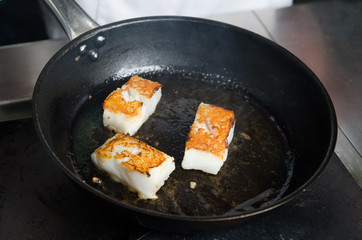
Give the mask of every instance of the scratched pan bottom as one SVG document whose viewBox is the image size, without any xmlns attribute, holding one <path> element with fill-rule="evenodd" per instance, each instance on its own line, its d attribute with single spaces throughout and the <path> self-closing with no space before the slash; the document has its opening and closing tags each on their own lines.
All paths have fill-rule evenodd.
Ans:
<svg viewBox="0 0 362 240">
<path fill-rule="evenodd" d="M 111 197 L 131 205 L 158 212 L 174 215 L 197 216 L 229 216 L 238 215 L 256 210 L 271 205 L 283 197 L 283 193 L 287 190 L 293 167 L 293 162 L 290 144 L 271 114 L 244 91 L 237 90 L 237 86 L 225 82 L 226 80 L 219 76 L 202 76 L 195 74 L 170 73 L 162 72 L 145 73 L 139 76 L 163 83 L 162 97 L 155 112 L 133 137 L 139 139 L 175 158 L 176 168 L 164 185 L 157 193 L 159 199 L 153 200 L 140 200 L 135 193 L 130 191 L 121 184 L 113 181 L 103 172 L 98 170 L 92 163 L 90 159 L 91 153 L 115 133 L 104 128 L 102 122 L 102 103 L 106 96 L 116 88 L 121 86 L 128 79 L 118 79 L 105 82 L 104 86 L 99 86 L 80 109 L 73 124 L 72 133 L 72 145 L 70 149 L 77 170 L 84 181 Z M 230 146 L 227 160 L 216 176 L 193 170 L 182 170 L 181 165 L 188 133 L 195 116 L 197 108 L 200 102 L 218 105 L 235 112 L 236 123 L 234 137 Z M 196 187 L 191 190 L 189 182 L 196 182 Z M 96 183 L 92 181 L 93 176 L 99 178 L 100 182 Z"/>
</svg>

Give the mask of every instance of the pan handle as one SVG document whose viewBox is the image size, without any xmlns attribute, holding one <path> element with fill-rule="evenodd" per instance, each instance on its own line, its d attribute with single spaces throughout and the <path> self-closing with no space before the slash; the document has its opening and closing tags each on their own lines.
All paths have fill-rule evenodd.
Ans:
<svg viewBox="0 0 362 240">
<path fill-rule="evenodd" d="M 65 31 L 69 39 L 71 40 L 86 32 L 99 26 L 92 18 L 88 16 L 86 12 L 73 0 L 42 0 L 45 5 L 50 9 Z"/>
</svg>

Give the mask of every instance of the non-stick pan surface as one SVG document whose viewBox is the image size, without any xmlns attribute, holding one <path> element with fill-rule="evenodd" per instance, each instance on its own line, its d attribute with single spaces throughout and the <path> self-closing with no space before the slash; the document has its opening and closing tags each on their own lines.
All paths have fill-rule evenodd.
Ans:
<svg viewBox="0 0 362 240">
<path fill-rule="evenodd" d="M 125 209 L 146 226 L 165 230 L 183 230 L 237 222 L 247 217 L 259 214 L 287 202 L 298 194 L 321 173 L 333 151 L 336 138 L 336 122 L 334 110 L 328 95 L 320 82 L 308 68 L 290 53 L 274 43 L 248 31 L 228 25 L 206 20 L 178 17 L 155 17 L 120 22 L 93 30 L 70 42 L 53 57 L 43 70 L 36 85 L 33 98 L 34 118 L 38 133 L 44 145 L 54 160 L 69 177 L 85 189 L 113 204 L 116 208 Z M 141 200 L 121 184 L 113 182 L 106 174 L 95 168 L 90 161 L 90 154 L 114 133 L 104 128 L 102 124 L 102 102 L 111 91 L 119 87 L 135 74 L 163 84 L 163 96 L 155 112 L 134 136 L 175 157 L 176 169 L 159 192 L 157 200 Z M 236 117 L 236 130 L 230 147 L 228 159 L 218 175 L 214 176 L 198 171 L 186 171 L 180 167 L 189 128 L 193 121 L 199 102 L 214 104 L 235 111 Z M 188 223 L 181 229 L 177 225 L 181 222 Z M 190 182 L 196 182 L 196 188 L 190 188 Z"/>
</svg>

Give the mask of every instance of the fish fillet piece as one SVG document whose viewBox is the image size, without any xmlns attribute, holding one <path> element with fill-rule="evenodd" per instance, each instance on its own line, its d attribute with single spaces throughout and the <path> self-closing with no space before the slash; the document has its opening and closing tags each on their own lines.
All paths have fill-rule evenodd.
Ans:
<svg viewBox="0 0 362 240">
<path fill-rule="evenodd" d="M 217 106 L 201 103 L 198 108 L 194 122 L 191 127 L 188 140 L 187 140 L 182 166 L 183 169 L 194 169 L 204 171 L 204 172 L 216 175 L 217 174 L 227 158 L 229 144 L 231 143 L 233 136 L 235 123 L 234 112 Z"/>
<path fill-rule="evenodd" d="M 130 134 L 131 136 L 135 134 L 142 125 L 155 110 L 157 105 L 160 100 L 162 95 L 161 91 L 162 85 L 159 83 L 148 80 L 137 76 L 132 76 L 129 81 L 119 88 L 110 93 L 103 103 L 103 122 L 104 126 L 115 131 Z"/>
<path fill-rule="evenodd" d="M 130 190 L 138 193 L 138 197 L 142 199 L 156 199 L 157 197 L 156 193 L 163 185 L 175 168 L 174 158 L 156 149 L 141 141 L 122 133 L 117 133 L 115 136 L 109 139 L 100 147 L 91 154 L 91 160 L 98 168 L 108 173 L 112 179 L 128 187 Z"/>
</svg>

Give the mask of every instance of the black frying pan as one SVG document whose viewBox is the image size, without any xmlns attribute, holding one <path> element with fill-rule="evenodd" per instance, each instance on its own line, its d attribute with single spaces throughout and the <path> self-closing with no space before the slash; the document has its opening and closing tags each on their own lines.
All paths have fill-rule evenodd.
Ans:
<svg viewBox="0 0 362 240">
<path fill-rule="evenodd" d="M 336 119 L 334 109 L 327 92 L 314 74 L 300 61 L 289 52 L 272 42 L 251 32 L 230 25 L 202 19 L 179 17 L 154 17 L 123 21 L 90 30 L 70 42 L 54 55 L 42 71 L 35 87 L 33 97 L 34 119 L 39 137 L 52 158 L 69 177 L 82 188 L 107 202 L 116 209 L 135 218 L 142 226 L 169 231 L 189 231 L 201 228 L 235 224 L 249 217 L 260 214 L 288 202 L 302 192 L 324 169 L 334 149 L 336 138 Z M 175 157 L 176 169 L 158 193 L 158 200 L 139 200 L 136 195 L 120 184 L 114 182 L 104 173 L 95 168 L 90 161 L 90 154 L 113 134 L 102 126 L 102 102 L 111 91 L 120 86 L 135 74 L 163 84 L 163 96 L 155 112 L 137 133 L 135 137 Z M 237 122 L 233 141 L 230 147 L 228 159 L 217 176 L 195 171 L 182 170 L 181 163 L 186 139 L 198 105 L 201 101 L 234 110 Z M 191 180 L 197 184 L 195 189 L 190 188 Z M 102 181 L 92 181 L 95 176 Z M 97 25 L 89 20 L 92 28 Z"/>
</svg>

